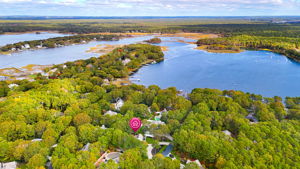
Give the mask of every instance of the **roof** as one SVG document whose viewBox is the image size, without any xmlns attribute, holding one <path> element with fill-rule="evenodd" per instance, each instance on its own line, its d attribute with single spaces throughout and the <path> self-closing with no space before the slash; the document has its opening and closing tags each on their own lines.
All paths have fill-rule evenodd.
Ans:
<svg viewBox="0 0 300 169">
<path fill-rule="evenodd" d="M 118 100 L 117 98 L 117 102 L 115 104 L 115 109 L 120 110 L 120 108 L 124 105 L 124 101 L 123 100 L 119 98 Z"/>
<path fill-rule="evenodd" d="M 192 160 L 187 160 L 187 163 L 186 164 L 193 162 L 197 164 L 199 167 L 199 168 L 204 169 L 199 160 L 195 160 L 191 161 Z"/>
<path fill-rule="evenodd" d="M 258 121 L 258 120 L 254 115 L 256 114 L 253 113 L 251 113 L 247 115 L 246 118 L 250 120 L 252 122 L 257 123 Z"/>
<path fill-rule="evenodd" d="M 226 130 L 222 131 L 225 135 L 231 136 L 232 134 L 229 130 Z"/>
<path fill-rule="evenodd" d="M 119 158 L 121 154 L 120 152 L 110 152 L 112 153 L 108 153 L 105 157 L 107 161 L 110 160 L 112 160 L 116 162 L 117 163 L 119 163 Z"/>
<path fill-rule="evenodd" d="M 108 115 L 112 116 L 117 115 L 117 112 L 115 112 L 110 110 L 108 111 L 103 115 Z"/>
<path fill-rule="evenodd" d="M 3 169 L 16 169 L 17 167 L 17 162 L 15 161 L 11 162 L 5 163 L 0 163 L 0 168 Z"/>
<path fill-rule="evenodd" d="M 89 149 L 90 143 L 88 143 L 80 150 L 84 151 L 88 151 Z"/>
<path fill-rule="evenodd" d="M 30 141 L 33 141 L 31 142 L 42 141 L 42 139 L 38 138 L 37 138 Z"/>
<path fill-rule="evenodd" d="M 165 124 L 165 123 L 159 120 L 160 121 L 154 120 L 146 120 L 149 122 L 153 124 L 157 124 L 157 125 L 161 124 L 161 125 Z"/>
</svg>

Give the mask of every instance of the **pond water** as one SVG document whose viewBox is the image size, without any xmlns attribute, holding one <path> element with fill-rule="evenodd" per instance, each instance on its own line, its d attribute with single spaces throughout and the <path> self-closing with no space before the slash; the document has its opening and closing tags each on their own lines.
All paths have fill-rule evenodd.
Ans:
<svg viewBox="0 0 300 169">
<path fill-rule="evenodd" d="M 187 43 L 177 42 L 178 39 L 187 40 L 183 38 L 178 38 L 162 37 L 163 42 L 159 46 L 168 46 L 168 51 L 165 52 L 165 60 L 159 63 L 142 67 L 139 71 L 132 75 L 130 78 L 134 83 L 146 85 L 156 84 L 162 88 L 165 88 L 173 86 L 180 90 L 189 92 L 194 88 L 214 88 L 224 90 L 230 90 L 230 89 L 259 94 L 270 97 L 277 95 L 282 97 L 289 96 L 300 96 L 299 83 L 300 85 L 300 64 L 291 61 L 284 56 L 266 51 L 246 51 L 239 53 L 211 53 L 204 51 L 194 49 L 197 45 Z M 59 64 L 68 61 L 72 61 L 80 59 L 86 59 L 92 57 L 96 57 L 102 54 L 97 53 L 87 53 L 86 50 L 99 44 L 128 44 L 140 42 L 151 38 L 154 36 L 143 36 L 141 37 L 127 38 L 116 41 L 91 42 L 86 44 L 74 45 L 51 49 L 29 50 L 9 55 L 0 55 L 0 68 L 16 67 L 17 68 L 31 64 L 47 65 L 52 64 Z"/>
<path fill-rule="evenodd" d="M 230 89 L 259 94 L 269 97 L 278 96 L 284 97 L 287 96 L 300 96 L 300 91 L 299 87 L 300 81 L 300 64 L 292 61 L 281 55 L 266 51 L 246 51 L 239 53 L 210 53 L 205 51 L 193 49 L 197 46 L 196 45 L 177 42 L 163 42 L 160 45 L 169 47 L 169 51 L 165 51 L 165 60 L 160 63 L 146 66 L 142 68 L 130 78 L 134 83 L 147 85 L 155 84 L 163 88 L 173 86 L 180 90 L 183 90 L 189 92 L 195 88 L 214 88 L 224 90 L 230 90 Z M 169 38 L 162 38 L 166 41 Z"/>
<path fill-rule="evenodd" d="M 39 40 L 51 38 L 56 37 L 69 36 L 69 34 L 54 33 L 50 32 L 41 32 L 40 34 L 32 33 L 14 34 L 8 34 L 0 35 L 0 46 L 5 46 L 3 45 L 10 44 L 25 41 L 35 40 Z"/>
<path fill-rule="evenodd" d="M 57 48 L 42 49 L 34 50 L 28 50 L 16 53 L 12 53 L 11 55 L 0 55 L 0 69 L 5 68 L 14 67 L 19 68 L 26 65 L 31 64 L 46 65 L 63 63 L 68 61 L 72 61 L 80 59 L 86 59 L 92 57 L 97 57 L 102 54 L 96 53 L 90 53 L 86 52 L 89 48 L 101 44 L 109 44 L 113 45 L 122 44 L 128 44 L 140 42 L 148 39 L 152 37 L 148 36 L 145 36 L 143 37 L 126 38 L 118 41 L 93 41 L 85 44 L 81 44 L 61 47 Z"/>
</svg>

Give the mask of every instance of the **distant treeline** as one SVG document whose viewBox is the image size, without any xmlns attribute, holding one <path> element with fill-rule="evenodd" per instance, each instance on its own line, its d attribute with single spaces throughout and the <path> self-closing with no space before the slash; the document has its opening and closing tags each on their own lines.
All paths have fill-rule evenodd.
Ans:
<svg viewBox="0 0 300 169">
<path fill-rule="evenodd" d="M 43 40 L 36 40 L 20 42 L 12 44 L 9 44 L 0 48 L 0 51 L 4 52 L 11 51 L 23 50 L 24 49 L 40 48 L 44 47 L 49 48 L 53 48 L 59 46 L 63 46 L 73 44 L 88 42 L 94 40 L 101 41 L 105 41 L 118 40 L 120 36 L 116 35 L 102 35 L 98 34 L 96 35 L 80 35 L 68 36 L 52 38 L 47 39 Z"/>
<path fill-rule="evenodd" d="M 205 45 L 209 45 L 205 48 L 209 49 L 218 50 L 239 50 L 240 48 L 245 49 L 253 49 L 257 50 L 262 49 L 268 49 L 274 52 L 285 55 L 285 56 L 296 61 L 300 61 L 300 53 L 296 50 L 299 50 L 300 44 L 300 40 L 299 38 L 277 37 L 263 37 L 259 36 L 239 35 L 241 36 L 225 37 L 221 38 L 201 39 L 197 42 L 198 46 Z"/>
<path fill-rule="evenodd" d="M 80 33 L 78 34 L 87 33 L 110 32 L 147 32 L 154 33 L 152 32 L 164 33 L 187 32 L 218 33 L 226 37 L 237 35 L 247 35 L 264 36 L 271 37 L 269 36 L 284 37 L 293 37 L 297 38 L 300 37 L 300 23 L 274 22 L 270 19 L 269 20 L 249 19 L 240 20 L 234 19 L 231 20 L 227 18 L 222 20 L 213 18 L 204 20 L 199 18 L 163 18 L 161 19 L 105 19 L 99 20 L 95 19 L 87 20 L 67 20 L 63 22 L 60 20 L 54 20 L 50 21 L 44 20 L 39 21 L 9 20 L 0 21 L 0 34 L 6 32 L 15 32 L 38 31 L 55 31 L 73 33 Z"/>
</svg>

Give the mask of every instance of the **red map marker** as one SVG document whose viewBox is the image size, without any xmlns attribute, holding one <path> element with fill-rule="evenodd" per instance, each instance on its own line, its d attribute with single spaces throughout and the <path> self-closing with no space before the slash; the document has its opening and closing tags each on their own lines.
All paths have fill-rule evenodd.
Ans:
<svg viewBox="0 0 300 169">
<path fill-rule="evenodd" d="M 129 124 L 132 129 L 134 132 L 138 131 L 138 130 L 141 126 L 141 120 L 138 118 L 133 118 L 131 119 Z"/>
</svg>

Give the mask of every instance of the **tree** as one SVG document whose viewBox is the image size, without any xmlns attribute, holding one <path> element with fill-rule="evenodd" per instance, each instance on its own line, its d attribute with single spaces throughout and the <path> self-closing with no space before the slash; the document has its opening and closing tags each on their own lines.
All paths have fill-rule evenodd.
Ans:
<svg viewBox="0 0 300 169">
<path fill-rule="evenodd" d="M 4 81 L 0 81 L 0 97 L 4 97 L 7 96 L 8 93 L 10 89 L 8 86 L 8 84 Z"/>
<path fill-rule="evenodd" d="M 140 152 L 136 149 L 130 149 L 126 151 L 120 156 L 120 167 L 124 169 L 135 169 L 140 167 L 142 159 Z"/>
<path fill-rule="evenodd" d="M 46 159 L 43 155 L 39 154 L 35 154 L 32 158 L 29 159 L 29 161 L 26 166 L 29 168 L 33 168 L 32 169 L 45 166 L 46 160 Z"/>
<path fill-rule="evenodd" d="M 73 119 L 73 123 L 77 126 L 78 126 L 92 122 L 91 121 L 91 119 L 89 115 L 85 113 L 80 113 L 76 115 Z"/>
</svg>

